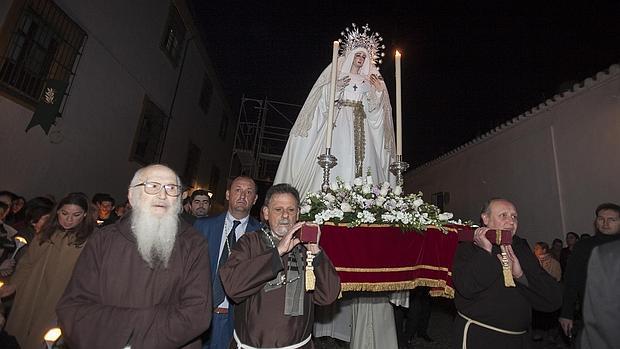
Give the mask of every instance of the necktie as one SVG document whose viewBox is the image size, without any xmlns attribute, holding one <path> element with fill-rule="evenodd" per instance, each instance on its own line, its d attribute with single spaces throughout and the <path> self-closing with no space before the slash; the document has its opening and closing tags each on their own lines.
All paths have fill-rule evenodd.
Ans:
<svg viewBox="0 0 620 349">
<path fill-rule="evenodd" d="M 227 260 L 229 255 L 229 251 L 234 245 L 236 241 L 236 229 L 241 222 L 237 220 L 233 221 L 233 226 L 226 238 L 226 242 L 221 254 L 218 265 L 218 270 Z M 214 281 L 213 288 L 213 307 L 218 307 L 223 301 L 225 297 L 225 293 L 219 275 L 219 271 L 216 271 L 217 275 Z"/>
</svg>

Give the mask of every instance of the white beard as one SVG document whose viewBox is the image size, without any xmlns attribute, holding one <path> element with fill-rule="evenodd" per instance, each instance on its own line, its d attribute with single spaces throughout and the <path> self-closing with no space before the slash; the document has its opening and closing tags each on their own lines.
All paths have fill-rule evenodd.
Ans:
<svg viewBox="0 0 620 349">
<path fill-rule="evenodd" d="M 137 242 L 138 251 L 143 259 L 151 269 L 161 263 L 166 269 L 175 243 L 176 235 L 178 231 L 178 204 L 169 208 L 169 213 L 160 218 L 151 214 L 148 207 L 137 207 L 133 209 L 132 218 L 132 230 Z"/>
</svg>

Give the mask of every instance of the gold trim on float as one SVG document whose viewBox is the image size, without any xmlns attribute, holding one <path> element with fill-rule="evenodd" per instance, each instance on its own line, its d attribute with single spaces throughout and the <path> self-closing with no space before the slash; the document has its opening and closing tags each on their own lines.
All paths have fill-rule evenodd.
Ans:
<svg viewBox="0 0 620 349">
<path fill-rule="evenodd" d="M 454 298 L 454 289 L 446 284 L 446 280 L 439 280 L 423 278 L 419 278 L 413 281 L 390 282 L 370 283 L 341 283 L 341 292 L 352 291 L 368 291 L 372 292 L 391 291 L 400 291 L 412 289 L 419 286 L 423 286 L 437 288 L 441 288 L 444 290 L 431 290 L 429 295 L 436 297 L 440 296 L 451 299 Z"/>
</svg>

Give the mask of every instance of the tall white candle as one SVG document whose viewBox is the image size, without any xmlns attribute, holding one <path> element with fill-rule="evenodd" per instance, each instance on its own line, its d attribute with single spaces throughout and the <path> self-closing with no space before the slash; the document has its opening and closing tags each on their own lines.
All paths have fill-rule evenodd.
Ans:
<svg viewBox="0 0 620 349">
<path fill-rule="evenodd" d="M 396 121 L 397 143 L 397 155 L 402 155 L 402 107 L 401 84 L 401 55 L 399 51 L 396 51 L 395 56 L 395 69 L 396 91 Z"/>
<path fill-rule="evenodd" d="M 330 80 L 329 107 L 328 111 L 327 130 L 327 134 L 325 144 L 325 148 L 331 148 L 332 140 L 333 125 L 334 113 L 334 107 L 335 95 L 337 76 L 337 65 L 339 46 L 339 42 L 334 40 L 333 45 L 332 60 Z"/>
</svg>

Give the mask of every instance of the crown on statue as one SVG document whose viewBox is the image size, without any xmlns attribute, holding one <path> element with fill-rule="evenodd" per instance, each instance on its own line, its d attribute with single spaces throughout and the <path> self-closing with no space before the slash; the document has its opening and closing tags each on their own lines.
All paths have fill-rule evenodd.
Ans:
<svg viewBox="0 0 620 349">
<path fill-rule="evenodd" d="M 383 49 L 385 49 L 385 45 L 381 43 L 384 39 L 376 32 L 372 33 L 368 24 L 365 25 L 360 28 L 354 23 L 352 23 L 352 28 L 346 27 L 345 31 L 341 32 L 342 38 L 338 40 L 343 48 L 343 55 L 357 48 L 362 47 L 368 51 L 371 60 L 375 65 L 383 63 L 381 57 L 384 57 L 384 52 L 379 52 Z"/>
</svg>

